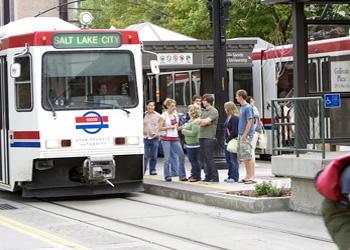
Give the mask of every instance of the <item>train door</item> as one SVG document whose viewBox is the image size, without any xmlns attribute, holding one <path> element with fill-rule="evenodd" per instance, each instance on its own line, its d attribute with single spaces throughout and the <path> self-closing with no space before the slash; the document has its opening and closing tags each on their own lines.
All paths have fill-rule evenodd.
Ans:
<svg viewBox="0 0 350 250">
<path fill-rule="evenodd" d="M 6 57 L 0 57 L 0 113 L 0 169 L 0 184 L 9 184 L 9 176 L 8 155 L 8 108 L 7 85 L 7 70 Z"/>
</svg>

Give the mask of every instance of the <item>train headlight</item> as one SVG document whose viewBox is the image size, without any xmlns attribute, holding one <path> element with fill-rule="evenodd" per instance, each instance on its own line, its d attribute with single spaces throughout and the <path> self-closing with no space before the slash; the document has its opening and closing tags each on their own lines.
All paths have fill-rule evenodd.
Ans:
<svg viewBox="0 0 350 250">
<path fill-rule="evenodd" d="M 62 148 L 67 147 L 71 147 L 71 143 L 72 144 L 70 139 L 65 139 L 61 140 L 60 139 L 56 140 L 46 140 L 45 145 L 47 149 Z"/>
<path fill-rule="evenodd" d="M 56 148 L 60 148 L 61 146 L 60 140 L 46 140 L 45 145 L 45 147 L 49 149 Z"/>
<path fill-rule="evenodd" d="M 92 13 L 86 12 L 82 12 L 79 17 L 80 23 L 84 26 L 90 25 L 92 23 L 93 17 L 91 14 Z"/>
<path fill-rule="evenodd" d="M 130 136 L 126 137 L 118 137 L 114 138 L 115 145 L 138 145 L 140 142 L 139 137 L 135 136 Z"/>
<path fill-rule="evenodd" d="M 139 137 L 135 136 L 129 136 L 131 137 L 127 137 L 126 144 L 131 145 L 138 145 L 139 143 Z"/>
</svg>

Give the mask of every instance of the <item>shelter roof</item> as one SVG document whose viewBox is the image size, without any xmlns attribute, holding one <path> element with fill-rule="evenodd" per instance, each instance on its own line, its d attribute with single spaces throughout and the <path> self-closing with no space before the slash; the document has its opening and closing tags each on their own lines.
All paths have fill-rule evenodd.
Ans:
<svg viewBox="0 0 350 250">
<path fill-rule="evenodd" d="M 0 27 L 0 38 L 5 37 L 22 34 L 32 33 L 36 31 L 40 31 L 63 30 L 79 30 L 79 27 L 76 26 L 56 17 L 29 17 L 21 19 L 9 23 L 5 25 Z"/>
<path fill-rule="evenodd" d="M 236 41 L 240 42 L 247 41 L 250 43 L 254 43 L 251 41 L 255 41 L 254 49 L 265 49 L 274 47 L 276 46 L 258 37 L 237 37 L 239 38 L 226 39 L 229 41 Z"/>
<path fill-rule="evenodd" d="M 141 23 L 132 25 L 127 27 L 126 29 L 138 31 L 139 35 L 139 39 L 142 41 L 194 41 L 198 39 L 196 39 L 173 31 L 172 31 L 151 23 L 147 22 L 143 23 Z"/>
</svg>

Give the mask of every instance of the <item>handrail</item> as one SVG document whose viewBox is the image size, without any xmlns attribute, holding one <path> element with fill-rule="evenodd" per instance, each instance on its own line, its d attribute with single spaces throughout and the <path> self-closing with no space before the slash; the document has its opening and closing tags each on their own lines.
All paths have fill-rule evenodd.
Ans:
<svg viewBox="0 0 350 250">
<path fill-rule="evenodd" d="M 322 159 L 325 159 L 325 129 L 323 97 L 296 97 L 294 98 L 279 98 L 271 100 L 272 134 L 272 150 L 273 154 L 280 152 L 294 152 L 298 158 L 300 153 L 309 152 L 318 152 L 322 153 Z M 277 138 L 275 136 L 277 130 Z M 316 146 L 320 144 L 320 148 Z"/>
</svg>

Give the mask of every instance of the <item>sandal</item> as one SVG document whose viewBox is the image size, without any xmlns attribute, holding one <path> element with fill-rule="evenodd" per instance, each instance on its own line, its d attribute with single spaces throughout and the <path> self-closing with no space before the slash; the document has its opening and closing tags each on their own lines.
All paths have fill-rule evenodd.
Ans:
<svg viewBox="0 0 350 250">
<path fill-rule="evenodd" d="M 239 183 L 244 183 L 251 180 L 248 179 L 242 179 L 237 182 Z"/>
<path fill-rule="evenodd" d="M 244 184 L 253 184 L 258 183 L 254 180 L 246 180 L 245 179 Z"/>
</svg>

